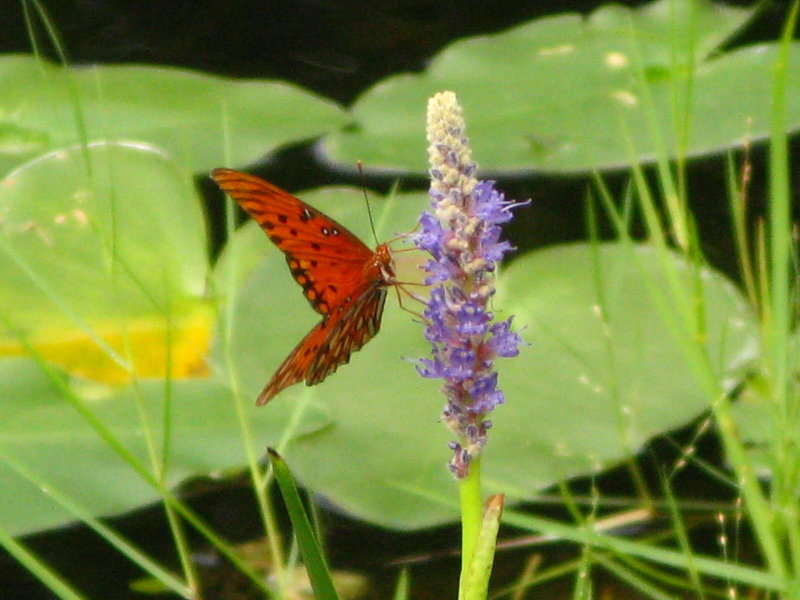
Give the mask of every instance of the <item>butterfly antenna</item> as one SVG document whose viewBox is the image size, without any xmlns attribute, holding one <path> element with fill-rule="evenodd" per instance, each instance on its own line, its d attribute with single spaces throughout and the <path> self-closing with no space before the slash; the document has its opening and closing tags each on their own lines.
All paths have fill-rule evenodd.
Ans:
<svg viewBox="0 0 800 600">
<path fill-rule="evenodd" d="M 359 159 L 356 164 L 360 176 L 362 187 L 362 193 L 363 193 L 367 209 L 369 221 L 371 229 L 376 246 L 379 245 L 370 204 L 368 197 L 366 193 L 366 189 L 365 178 L 363 170 L 363 164 Z"/>
</svg>

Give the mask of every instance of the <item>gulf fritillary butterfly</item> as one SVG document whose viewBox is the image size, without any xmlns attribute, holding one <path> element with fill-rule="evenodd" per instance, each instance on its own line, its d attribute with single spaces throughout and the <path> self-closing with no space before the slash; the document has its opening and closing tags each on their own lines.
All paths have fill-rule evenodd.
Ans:
<svg viewBox="0 0 800 600">
<path fill-rule="evenodd" d="M 282 363 L 257 399 L 257 405 L 264 405 L 285 388 L 301 381 L 310 386 L 321 382 L 341 365 L 348 363 L 351 355 L 378 333 L 388 286 L 395 284 L 395 265 L 387 244 L 380 244 L 373 252 L 353 234 L 337 222 L 285 191 L 255 176 L 229 169 L 219 168 L 211 173 L 215 182 L 258 222 L 269 238 L 285 255 L 290 271 L 312 308 L 322 315 L 322 320 L 307 334 Z"/>
</svg>

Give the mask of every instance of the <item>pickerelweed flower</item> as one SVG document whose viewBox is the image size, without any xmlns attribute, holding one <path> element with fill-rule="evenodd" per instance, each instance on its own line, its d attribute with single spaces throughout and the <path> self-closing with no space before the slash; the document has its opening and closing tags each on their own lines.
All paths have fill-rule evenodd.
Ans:
<svg viewBox="0 0 800 600">
<path fill-rule="evenodd" d="M 417 369 L 422 376 L 442 379 L 446 402 L 442 419 L 458 438 L 449 445 L 455 453 L 450 463 L 451 472 L 460 480 L 468 475 L 470 463 L 482 452 L 491 423 L 485 416 L 505 400 L 503 393 L 497 386 L 498 376 L 494 368 L 495 357 L 516 357 L 521 340 L 511 329 L 512 317 L 495 323 L 488 304 L 495 291 L 494 284 L 496 265 L 511 248 L 508 242 L 500 241 L 501 225 L 512 218 L 511 208 L 521 205 L 504 199 L 490 181 L 478 181 L 474 176 L 476 165 L 472 162 L 461 109 L 453 92 L 440 92 L 429 100 L 427 122 L 431 183 L 430 190 L 431 208 L 419 218 L 420 230 L 414 237 L 416 246 L 432 256 L 424 267 L 427 273 L 426 284 L 434 286 L 423 314 L 426 320 L 425 337 L 432 345 L 432 357 L 418 360 Z"/>
</svg>

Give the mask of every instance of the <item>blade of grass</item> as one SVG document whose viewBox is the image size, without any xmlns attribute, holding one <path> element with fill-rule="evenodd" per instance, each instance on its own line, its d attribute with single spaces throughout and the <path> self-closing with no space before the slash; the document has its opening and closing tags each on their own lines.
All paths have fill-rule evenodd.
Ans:
<svg viewBox="0 0 800 600">
<path fill-rule="evenodd" d="M 247 464 L 266 534 L 268 544 L 270 548 L 279 597 L 287 597 L 291 592 L 291 569 L 287 568 L 286 552 L 273 506 L 268 493 L 269 486 L 272 480 L 272 472 L 264 472 L 259 461 L 260 452 L 256 450 L 253 432 L 245 405 L 238 375 L 232 353 L 232 336 L 234 332 L 233 322 L 237 304 L 237 290 L 235 282 L 236 264 L 238 260 L 236 245 L 231 243 L 235 230 L 235 202 L 225 194 L 225 218 L 226 238 L 230 248 L 230 267 L 223 296 L 229 299 L 223 306 L 223 311 L 218 311 L 217 318 L 223 343 L 223 355 L 228 384 L 232 392 L 232 397 L 246 455 Z M 297 404 L 297 408 L 278 445 L 278 450 L 282 451 L 301 419 L 306 404 L 302 402 Z M 230 156 L 230 121 L 227 106 L 223 101 L 220 115 L 225 147 L 225 156 Z"/>
<path fill-rule="evenodd" d="M 270 463 L 291 520 L 295 537 L 308 572 L 309 578 L 314 591 L 315 600 L 339 600 L 319 543 L 315 535 L 305 511 L 294 480 L 283 458 L 273 449 L 269 447 L 268 451 Z"/>
<path fill-rule="evenodd" d="M 395 589 L 393 600 L 408 600 L 410 597 L 410 576 L 407 568 L 403 568 L 400 572 Z"/>
<path fill-rule="evenodd" d="M 5 550 L 34 575 L 55 594 L 63 600 L 85 600 L 85 596 L 78 593 L 45 563 L 18 541 L 11 536 L 0 526 L 0 544 Z"/>
<path fill-rule="evenodd" d="M 22 4 L 27 33 L 35 56 L 41 59 L 42 55 L 38 44 L 34 21 L 30 6 L 35 10 L 59 59 L 60 65 L 67 67 L 68 61 L 66 53 L 57 30 L 42 2 L 38 0 L 23 0 Z M 69 70 L 64 69 L 65 79 L 72 106 L 75 125 L 80 137 L 81 145 L 85 152 L 87 171 L 91 173 L 91 163 L 88 159 L 88 138 L 84 113 L 72 74 Z"/>
<path fill-rule="evenodd" d="M 594 557 L 596 562 L 600 564 L 606 569 L 634 589 L 638 590 L 647 597 L 657 600 L 672 600 L 676 597 L 670 593 L 665 593 L 661 587 L 653 584 L 631 570 L 611 559 L 601 554 Z"/>
<path fill-rule="evenodd" d="M 537 565 L 536 571 L 528 576 L 523 575 L 521 580 L 510 585 L 497 590 L 489 597 L 494 598 L 504 598 L 511 594 L 511 600 L 520 600 L 529 596 L 524 593 L 530 588 L 567 575 L 579 569 L 580 565 L 580 559 L 574 559 L 565 561 L 548 568 L 539 570 Z M 533 561 L 537 560 L 534 556 Z"/>
<path fill-rule="evenodd" d="M 635 24 L 630 20 L 628 30 L 630 51 L 638 90 L 645 115 L 645 119 L 655 151 L 657 171 L 666 210 L 669 217 L 669 231 L 677 246 L 684 250 L 688 248 L 689 234 L 686 219 L 688 217 L 683 189 L 675 183 L 675 177 L 669 159 L 670 153 L 667 148 L 663 133 L 658 126 L 660 120 L 657 114 L 640 50 Z M 635 150 L 631 149 L 631 164 L 637 167 Z M 627 131 L 627 127 L 620 112 L 621 130 Z M 677 139 L 681 139 L 683 127 L 678 126 Z M 680 71 L 679 65 L 672 63 L 671 69 Z M 631 135 L 626 135 L 629 145 L 632 139 Z M 674 82 L 672 90 L 674 95 L 677 84 Z M 675 148 L 679 156 L 681 148 Z M 679 76 L 672 80 L 681 80 Z M 683 161 L 679 157 L 679 165 Z M 672 114 L 673 121 L 677 118 Z M 673 103 L 672 108 L 677 109 Z"/>
<path fill-rule="evenodd" d="M 727 165 L 728 179 L 727 183 L 728 191 L 729 205 L 734 231 L 734 240 L 737 251 L 737 260 L 745 291 L 751 305 L 757 312 L 761 313 L 755 269 L 753 263 L 753 249 L 747 229 L 748 203 L 749 186 L 752 175 L 752 164 L 750 160 L 750 144 L 749 139 L 745 142 L 741 171 L 738 180 L 732 153 L 728 155 Z"/>
<path fill-rule="evenodd" d="M 609 307 L 604 280 L 608 276 L 603 273 L 602 263 L 600 258 L 599 228 L 593 202 L 589 198 L 587 201 L 586 220 L 591 242 L 594 288 L 597 300 L 596 305 L 597 313 L 603 324 L 603 342 L 607 358 L 607 374 L 605 378 L 605 385 L 617 411 L 616 425 L 619 435 L 627 449 L 625 463 L 638 495 L 648 506 L 652 506 L 653 500 L 638 462 L 634 459 L 635 449 L 631 439 L 626 407 L 619 386 L 620 376 L 618 371 L 619 351 L 609 334 L 614 329 L 609 319 Z M 618 229 L 618 235 L 624 244 L 630 249 L 632 241 L 626 229 Z M 605 187 L 600 187 L 601 196 L 606 193 Z M 612 217 L 616 211 L 611 205 Z"/>
<path fill-rule="evenodd" d="M 704 600 L 705 596 L 702 584 L 700 580 L 700 575 L 694 561 L 694 554 L 692 550 L 686 526 L 682 517 L 679 504 L 672 491 L 672 489 L 663 473 L 661 475 L 662 486 L 669 509 L 673 530 L 677 538 L 679 547 L 687 558 L 687 567 L 692 585 L 700 598 Z"/>
<path fill-rule="evenodd" d="M 770 134 L 768 235 L 769 245 L 769 296 L 770 304 L 769 319 L 765 324 L 765 339 L 767 364 L 774 404 L 779 411 L 776 441 L 776 468 L 773 473 L 773 495 L 775 516 L 778 520 L 777 535 L 784 536 L 789 546 L 788 555 L 792 562 L 795 586 L 800 586 L 800 526 L 797 522 L 798 503 L 796 492 L 798 481 L 797 465 L 799 460 L 795 430 L 799 399 L 792 393 L 795 365 L 790 363 L 790 343 L 793 314 L 792 244 L 792 225 L 788 147 L 785 131 L 787 103 L 786 90 L 788 75 L 790 46 L 800 10 L 800 2 L 795 0 L 792 4 L 783 29 L 778 57 L 773 67 L 773 86 Z"/>
</svg>

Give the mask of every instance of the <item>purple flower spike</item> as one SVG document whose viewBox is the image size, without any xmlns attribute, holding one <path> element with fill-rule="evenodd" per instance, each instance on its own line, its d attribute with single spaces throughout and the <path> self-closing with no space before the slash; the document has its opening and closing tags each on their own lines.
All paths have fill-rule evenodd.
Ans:
<svg viewBox="0 0 800 600">
<path fill-rule="evenodd" d="M 434 285 L 424 315 L 426 322 L 426 338 L 432 347 L 432 358 L 418 359 L 417 370 L 423 377 L 444 379 L 442 390 L 447 400 L 441 419 L 458 438 L 448 445 L 453 452 L 449 470 L 458 478 L 466 478 L 471 463 L 478 457 L 487 441 L 487 430 L 492 426 L 485 416 L 504 401 L 504 394 L 497 388 L 498 376 L 494 368 L 494 358 L 517 356 L 521 338 L 511 330 L 512 318 L 496 323 L 487 305 L 494 292 L 494 275 L 497 263 L 513 248 L 508 242 L 500 240 L 501 225 L 511 220 L 513 208 L 521 204 L 505 200 L 504 195 L 494 189 L 494 182 L 477 180 L 474 176 L 475 166 L 471 159 L 461 110 L 452 92 L 442 92 L 430 99 L 428 107 L 428 134 L 431 183 L 430 192 L 431 208 L 419 218 L 419 232 L 415 236 L 416 247 L 430 254 L 431 258 L 425 266 L 427 284 Z"/>
</svg>

